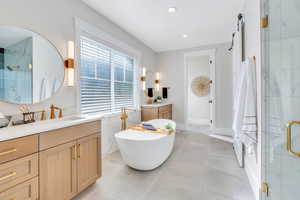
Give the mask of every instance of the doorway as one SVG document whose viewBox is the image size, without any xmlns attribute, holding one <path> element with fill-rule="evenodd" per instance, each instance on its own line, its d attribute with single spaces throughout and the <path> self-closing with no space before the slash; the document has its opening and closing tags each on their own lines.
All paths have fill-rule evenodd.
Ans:
<svg viewBox="0 0 300 200">
<path fill-rule="evenodd" d="M 191 52 L 184 54 L 185 68 L 185 130 L 199 130 L 211 129 L 214 127 L 215 119 L 215 60 L 215 50 L 204 50 L 206 51 Z"/>
</svg>

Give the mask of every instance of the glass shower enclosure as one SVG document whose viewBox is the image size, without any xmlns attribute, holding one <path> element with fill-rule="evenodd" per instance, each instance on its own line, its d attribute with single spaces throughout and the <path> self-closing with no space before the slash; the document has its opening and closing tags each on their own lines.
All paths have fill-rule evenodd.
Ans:
<svg viewBox="0 0 300 200">
<path fill-rule="evenodd" d="M 262 199 L 267 200 L 300 200 L 300 191 L 299 187 L 300 179 L 300 85 L 300 0 L 262 0 L 263 10 L 264 14 L 268 16 L 269 24 L 267 28 L 263 30 L 263 75 L 264 79 L 263 84 L 263 115 L 262 131 L 263 135 L 262 156 L 262 177 L 269 187 L 268 193 L 262 193 Z"/>
</svg>

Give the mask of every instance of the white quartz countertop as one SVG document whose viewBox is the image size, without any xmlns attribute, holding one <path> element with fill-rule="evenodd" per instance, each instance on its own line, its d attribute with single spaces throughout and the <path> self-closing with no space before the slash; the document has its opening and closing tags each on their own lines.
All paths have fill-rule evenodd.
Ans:
<svg viewBox="0 0 300 200">
<path fill-rule="evenodd" d="M 45 132 L 53 130 L 72 126 L 77 125 L 84 123 L 100 120 L 106 116 L 103 115 L 95 115 L 91 116 L 71 116 L 60 119 L 51 120 L 39 121 L 29 124 L 14 126 L 3 128 L 0 129 L 0 142 L 3 141 L 14 139 L 26 136 L 28 136 Z"/>
<path fill-rule="evenodd" d="M 171 103 L 154 103 L 152 104 L 143 104 L 142 107 L 159 107 L 169 105 L 171 105 Z"/>
</svg>

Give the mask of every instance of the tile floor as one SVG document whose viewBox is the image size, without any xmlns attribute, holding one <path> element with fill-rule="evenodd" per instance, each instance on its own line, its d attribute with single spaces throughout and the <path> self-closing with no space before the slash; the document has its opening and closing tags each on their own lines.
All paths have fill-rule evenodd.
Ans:
<svg viewBox="0 0 300 200">
<path fill-rule="evenodd" d="M 238 167 L 231 144 L 207 136 L 202 134 L 184 133 L 176 134 L 176 142 L 173 154 L 170 157 L 163 165 L 155 170 L 147 172 L 142 172 L 134 170 L 126 166 L 123 162 L 119 152 L 114 153 L 106 157 L 103 162 L 103 177 L 95 184 L 78 196 L 75 200 L 255 200 L 244 170 Z"/>
</svg>

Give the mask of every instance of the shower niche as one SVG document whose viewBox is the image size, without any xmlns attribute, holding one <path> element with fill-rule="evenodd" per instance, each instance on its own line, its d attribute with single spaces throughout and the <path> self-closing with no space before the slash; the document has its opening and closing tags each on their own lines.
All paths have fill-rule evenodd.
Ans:
<svg viewBox="0 0 300 200">
<path fill-rule="evenodd" d="M 64 63 L 62 58 L 55 47 L 46 39 L 40 35 L 31 31 L 22 28 L 7 26 L 0 26 L 0 100 L 2 101 L 19 104 L 34 104 L 48 99 L 56 93 L 63 83 L 64 79 Z"/>
</svg>

